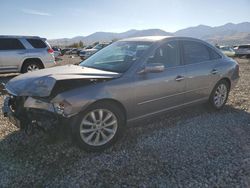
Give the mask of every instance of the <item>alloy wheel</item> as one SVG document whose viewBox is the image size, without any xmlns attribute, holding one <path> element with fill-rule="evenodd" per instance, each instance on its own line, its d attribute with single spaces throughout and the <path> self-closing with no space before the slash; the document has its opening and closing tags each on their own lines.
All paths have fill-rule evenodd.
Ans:
<svg viewBox="0 0 250 188">
<path fill-rule="evenodd" d="M 226 101 L 228 92 L 227 87 L 226 85 L 222 83 L 222 84 L 219 85 L 216 90 L 214 96 L 214 102 L 215 106 L 219 108 L 224 105 L 225 101 Z"/>
<path fill-rule="evenodd" d="M 34 64 L 30 64 L 27 68 L 27 72 L 31 72 L 36 71 L 40 69 L 38 66 L 39 65 Z"/>
<path fill-rule="evenodd" d="M 106 109 L 96 109 L 91 111 L 85 115 L 81 122 L 80 129 L 80 135 L 83 141 L 87 144 L 93 146 L 100 146 L 105 144 L 109 142 L 115 135 L 117 131 L 118 126 L 118 122 L 117 118 L 114 113 Z"/>
</svg>

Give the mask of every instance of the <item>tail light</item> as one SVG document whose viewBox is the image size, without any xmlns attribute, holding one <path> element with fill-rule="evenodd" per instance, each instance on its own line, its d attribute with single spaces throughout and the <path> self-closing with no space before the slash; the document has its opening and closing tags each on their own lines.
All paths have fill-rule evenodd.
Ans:
<svg viewBox="0 0 250 188">
<path fill-rule="evenodd" d="M 50 48 L 46 51 L 48 51 L 48 53 L 52 54 L 54 51 L 52 48 Z"/>
</svg>

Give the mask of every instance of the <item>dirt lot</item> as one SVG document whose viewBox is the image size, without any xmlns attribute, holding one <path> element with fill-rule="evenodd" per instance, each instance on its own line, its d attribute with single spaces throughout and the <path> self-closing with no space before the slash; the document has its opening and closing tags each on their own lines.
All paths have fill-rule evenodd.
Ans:
<svg viewBox="0 0 250 188">
<path fill-rule="evenodd" d="M 159 116 L 155 119 L 145 120 L 129 127 L 124 136 L 114 147 L 101 153 L 89 153 L 82 151 L 75 147 L 69 139 L 56 140 L 43 133 L 30 136 L 21 133 L 0 114 L 0 187 L 99 187 L 129 187 L 133 186 L 140 187 L 250 187 L 250 60 L 236 59 L 240 63 L 241 77 L 236 89 L 231 92 L 227 106 L 221 111 L 217 112 L 209 110 L 203 105 L 196 106 Z M 71 63 L 80 59 L 67 57 L 62 63 Z M 7 81 L 13 75 L 2 75 L 0 81 Z M 0 106 L 3 101 L 3 96 L 0 96 Z"/>
</svg>

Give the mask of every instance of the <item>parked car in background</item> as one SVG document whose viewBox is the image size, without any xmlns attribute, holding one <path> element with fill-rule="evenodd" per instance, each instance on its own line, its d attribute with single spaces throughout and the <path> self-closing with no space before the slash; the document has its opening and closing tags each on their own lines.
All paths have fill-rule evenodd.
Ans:
<svg viewBox="0 0 250 188">
<path fill-rule="evenodd" d="M 63 48 L 65 49 L 61 49 L 61 54 L 63 55 L 67 54 L 65 53 L 69 51 L 72 49 L 68 48 Z"/>
<path fill-rule="evenodd" d="M 37 126 L 47 129 L 50 127 L 55 129 L 62 128 L 68 128 L 74 141 L 83 149 L 97 151 L 107 148 L 120 138 L 126 127 L 126 124 L 167 111 L 181 108 L 198 103 L 207 102 L 216 110 L 222 109 L 226 102 L 230 91 L 236 84 L 239 78 L 239 66 L 236 61 L 226 56 L 213 46 L 201 40 L 184 37 L 173 37 L 159 36 L 157 37 L 143 37 L 127 39 L 115 42 L 111 45 L 101 50 L 83 62 L 79 66 L 73 65 L 62 66 L 18 76 L 9 81 L 5 87 L 9 94 L 5 99 L 3 110 L 3 114 L 9 117 L 14 124 L 24 130 L 30 131 Z"/>
<path fill-rule="evenodd" d="M 74 48 L 70 50 L 65 53 L 65 54 L 70 55 L 78 54 L 77 53 L 78 49 L 76 48 Z"/>
<path fill-rule="evenodd" d="M 229 57 L 234 57 L 235 55 L 235 51 L 233 50 L 234 49 L 228 46 L 218 46 L 218 47 L 221 51 L 221 52 Z"/>
<path fill-rule="evenodd" d="M 54 51 L 54 57 L 57 58 L 60 56 L 62 56 L 61 49 L 56 47 L 52 47 L 52 48 Z"/>
<path fill-rule="evenodd" d="M 92 49 L 94 47 L 91 45 L 84 47 L 85 51 L 87 49 Z"/>
<path fill-rule="evenodd" d="M 92 55 L 96 53 L 96 52 L 109 45 L 110 44 L 112 43 L 101 43 L 99 44 L 98 44 L 92 48 L 90 49 L 85 49 L 81 51 L 80 51 L 79 55 L 82 60 L 84 60 L 88 58 Z"/>
<path fill-rule="evenodd" d="M 53 66 L 55 65 L 55 61 L 54 52 L 45 38 L 41 38 L 36 36 L 6 36 L 0 35 L 0 73 L 13 72 L 20 72 L 22 73 L 29 72 Z"/>
<path fill-rule="evenodd" d="M 247 45 L 241 45 L 234 47 L 235 53 L 237 57 L 240 57 L 245 56 L 250 57 L 250 44 L 245 44 Z"/>
<path fill-rule="evenodd" d="M 75 53 L 79 56 L 81 51 L 85 49 L 83 48 L 79 48 L 81 49 L 77 49 L 77 53 Z"/>
</svg>

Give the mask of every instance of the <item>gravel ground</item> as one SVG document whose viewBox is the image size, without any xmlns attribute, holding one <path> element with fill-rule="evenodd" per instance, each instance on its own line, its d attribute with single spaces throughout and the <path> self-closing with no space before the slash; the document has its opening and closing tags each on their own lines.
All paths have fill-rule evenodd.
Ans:
<svg viewBox="0 0 250 188">
<path fill-rule="evenodd" d="M 43 133 L 39 133 L 32 136 L 27 136 L 19 131 L 0 114 L 0 187 L 250 187 L 250 60 L 237 59 L 240 64 L 241 78 L 236 88 L 231 93 L 226 107 L 221 111 L 217 112 L 209 110 L 203 105 L 195 106 L 139 122 L 128 128 L 123 138 L 113 147 L 101 153 L 88 153 L 80 150 L 71 143 L 70 139 L 54 139 Z M 6 81 L 14 75 L 3 76 L 0 80 Z M 0 96 L 0 103 L 3 103 L 3 96 Z"/>
</svg>

